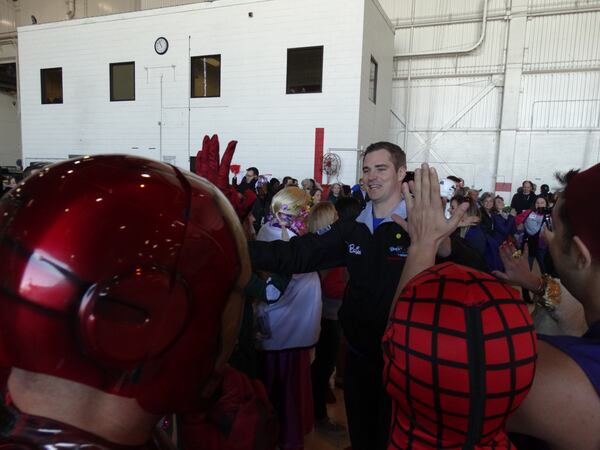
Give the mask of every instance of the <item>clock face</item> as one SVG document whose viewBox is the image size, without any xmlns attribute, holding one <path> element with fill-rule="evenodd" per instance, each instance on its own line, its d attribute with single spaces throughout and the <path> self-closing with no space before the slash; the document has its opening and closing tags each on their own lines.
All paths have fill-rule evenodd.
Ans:
<svg viewBox="0 0 600 450">
<path fill-rule="evenodd" d="M 169 45 L 167 39 L 163 37 L 159 37 L 155 42 L 154 47 L 157 54 L 162 55 L 166 53 Z"/>
</svg>

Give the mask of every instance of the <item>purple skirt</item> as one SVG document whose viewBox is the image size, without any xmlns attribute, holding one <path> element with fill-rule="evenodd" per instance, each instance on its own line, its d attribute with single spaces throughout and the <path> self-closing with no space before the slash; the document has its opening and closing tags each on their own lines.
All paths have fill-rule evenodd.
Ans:
<svg viewBox="0 0 600 450">
<path fill-rule="evenodd" d="M 288 450 L 304 449 L 304 436 L 312 431 L 313 425 L 313 403 L 310 364 L 310 349 L 291 349 L 278 351 L 258 351 L 259 378 L 263 381 L 270 399 L 278 415 L 280 423 L 280 448 Z"/>
</svg>

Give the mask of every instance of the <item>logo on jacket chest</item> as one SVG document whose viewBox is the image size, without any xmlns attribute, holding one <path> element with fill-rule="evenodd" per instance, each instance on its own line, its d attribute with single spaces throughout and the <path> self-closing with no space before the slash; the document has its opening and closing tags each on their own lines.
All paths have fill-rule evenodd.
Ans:
<svg viewBox="0 0 600 450">
<path fill-rule="evenodd" d="M 399 245 L 393 245 L 388 248 L 389 254 L 389 256 L 394 257 L 400 258 L 401 257 L 407 257 L 408 255 L 407 249 L 403 246 Z"/>
<path fill-rule="evenodd" d="M 351 254 L 358 255 L 362 255 L 362 251 L 360 246 L 355 244 L 348 244 L 348 252 Z"/>
</svg>

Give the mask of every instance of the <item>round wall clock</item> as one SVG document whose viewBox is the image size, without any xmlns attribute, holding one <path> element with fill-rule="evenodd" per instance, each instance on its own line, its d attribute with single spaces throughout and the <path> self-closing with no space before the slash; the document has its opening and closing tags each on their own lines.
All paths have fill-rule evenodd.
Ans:
<svg viewBox="0 0 600 450">
<path fill-rule="evenodd" d="M 156 39 L 154 46 L 154 48 L 157 54 L 162 55 L 166 53 L 168 49 L 169 45 L 167 39 L 163 37 L 160 37 Z"/>
</svg>

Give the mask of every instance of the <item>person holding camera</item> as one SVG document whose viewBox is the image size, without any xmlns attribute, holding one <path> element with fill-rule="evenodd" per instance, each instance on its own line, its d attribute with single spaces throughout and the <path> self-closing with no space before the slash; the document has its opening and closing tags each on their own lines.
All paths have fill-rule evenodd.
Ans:
<svg viewBox="0 0 600 450">
<path fill-rule="evenodd" d="M 529 209 L 524 211 L 516 217 L 517 228 L 524 232 L 523 245 L 527 244 L 529 252 L 529 264 L 531 269 L 535 260 L 537 260 L 541 272 L 545 274 L 545 265 L 544 261 L 547 250 L 547 244 L 543 236 L 543 230 L 546 226 L 551 229 L 550 209 L 548 207 L 548 202 L 546 198 L 538 196 L 535 201 L 533 209 Z"/>
</svg>

